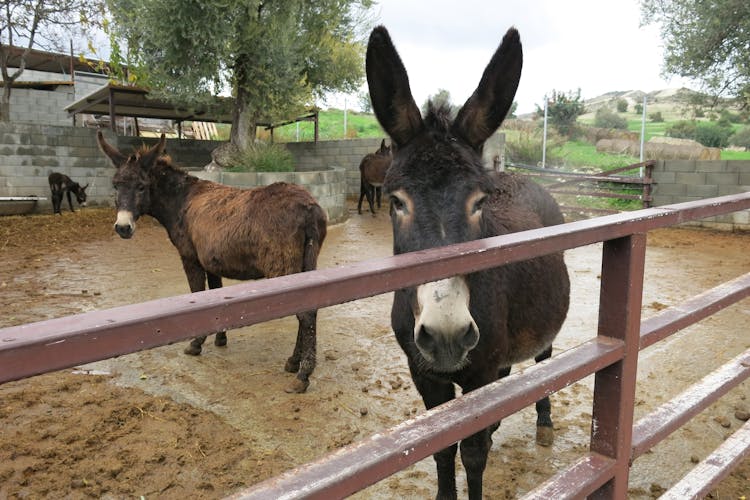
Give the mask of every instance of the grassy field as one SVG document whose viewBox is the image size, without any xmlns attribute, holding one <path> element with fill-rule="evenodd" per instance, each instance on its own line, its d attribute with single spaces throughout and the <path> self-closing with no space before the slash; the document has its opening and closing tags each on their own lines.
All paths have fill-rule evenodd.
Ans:
<svg viewBox="0 0 750 500">
<path fill-rule="evenodd" d="M 344 110 L 330 109 L 319 112 L 319 135 L 321 140 L 335 140 L 361 138 L 374 138 L 386 136 L 373 114 L 347 111 L 347 120 L 346 135 L 344 131 Z M 579 141 L 570 141 L 557 148 L 551 148 L 547 157 L 568 166 L 589 166 L 604 169 L 615 168 L 640 161 L 637 157 L 596 152 L 594 145 Z M 274 142 L 312 141 L 314 137 L 314 124 L 310 122 L 302 122 L 274 129 Z M 672 113 L 665 113 L 665 122 L 653 122 L 647 120 L 645 129 L 646 141 L 655 136 L 664 136 L 667 128 L 680 118 Z M 750 160 L 750 152 L 723 150 L 721 158 L 725 160 Z M 640 133 L 641 127 L 640 115 L 633 113 L 625 113 L 628 120 L 628 129 Z M 585 124 L 593 124 L 593 115 L 584 115 L 579 121 Z M 266 131 L 259 129 L 259 137 L 266 140 L 270 134 Z M 742 125 L 735 125 L 736 129 Z M 508 135 L 513 133 L 509 130 Z"/>
</svg>

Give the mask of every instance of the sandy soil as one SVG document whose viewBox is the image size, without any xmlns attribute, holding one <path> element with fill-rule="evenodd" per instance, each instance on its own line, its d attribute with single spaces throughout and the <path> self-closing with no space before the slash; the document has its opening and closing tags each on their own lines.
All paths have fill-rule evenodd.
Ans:
<svg viewBox="0 0 750 500">
<path fill-rule="evenodd" d="M 293 345 L 297 322 L 290 317 L 230 332 L 226 349 L 207 343 L 202 356 L 195 358 L 182 355 L 183 345 L 173 345 L 0 386 L 0 498 L 219 498 L 396 424 L 424 410 L 389 326 L 390 293 L 321 310 L 319 316 L 319 362 L 307 394 L 293 396 L 282 391 L 292 376 L 282 370 Z M 112 209 L 87 209 L 71 214 L 0 218 L 0 328 L 24 323 L 185 293 L 188 289 L 178 258 L 162 229 L 150 219 L 140 221 L 134 240 L 121 240 L 112 232 Z M 557 441 L 550 449 L 533 444 L 534 412 L 532 407 L 505 420 L 496 435 L 485 478 L 486 498 L 516 498 L 573 461 L 587 448 L 590 422 L 592 380 L 586 379 L 552 396 Z M 750 235 L 674 229 L 650 233 L 643 317 L 750 270 Z M 720 364 L 750 347 L 750 305 L 746 300 L 641 353 L 636 418 L 681 391 Z M 750 406 L 750 383 L 746 382 L 633 464 L 630 498 L 655 498 L 743 423 L 734 415 Z M 555 346 L 558 353 L 596 334 L 601 245 L 570 250 L 566 255 L 573 283 L 571 312 Z M 352 203 L 348 222 L 331 227 L 321 257 L 320 268 L 383 256 L 391 253 L 390 228 L 386 214 L 357 216 Z M 433 498 L 436 489 L 433 460 L 429 458 L 357 494 L 356 498 Z M 712 493 L 712 498 L 735 499 L 750 493 L 750 460 L 746 462 Z"/>
</svg>

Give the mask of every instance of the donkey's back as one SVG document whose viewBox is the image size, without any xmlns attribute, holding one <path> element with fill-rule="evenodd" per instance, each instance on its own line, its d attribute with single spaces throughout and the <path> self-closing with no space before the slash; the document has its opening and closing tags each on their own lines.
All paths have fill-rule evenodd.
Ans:
<svg viewBox="0 0 750 500">
<path fill-rule="evenodd" d="M 192 189 L 192 194 L 185 208 L 186 228 L 197 258 L 208 272 L 234 279 L 253 279 L 279 276 L 314 269 L 316 262 L 305 262 L 305 252 L 310 253 L 312 244 L 315 260 L 326 235 L 326 213 L 305 189 L 294 184 L 276 183 L 268 186 L 250 189 L 239 189 L 207 181 L 198 181 Z"/>
</svg>

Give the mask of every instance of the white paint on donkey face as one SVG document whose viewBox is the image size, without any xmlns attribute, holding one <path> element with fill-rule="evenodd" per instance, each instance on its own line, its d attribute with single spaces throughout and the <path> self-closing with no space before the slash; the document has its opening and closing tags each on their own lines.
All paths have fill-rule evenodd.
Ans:
<svg viewBox="0 0 750 500">
<path fill-rule="evenodd" d="M 479 338 L 479 330 L 469 311 L 470 292 L 465 277 L 458 276 L 425 284 L 417 287 L 417 307 L 415 313 L 415 328 L 414 333 L 416 345 L 431 369 L 440 372 L 451 372 L 459 370 L 468 363 L 467 353 L 477 345 Z"/>
<path fill-rule="evenodd" d="M 114 227 L 117 234 L 126 239 L 130 238 L 134 234 L 135 228 L 135 224 L 133 215 L 132 211 L 122 210 L 117 212 L 117 216 L 116 221 Z"/>
</svg>

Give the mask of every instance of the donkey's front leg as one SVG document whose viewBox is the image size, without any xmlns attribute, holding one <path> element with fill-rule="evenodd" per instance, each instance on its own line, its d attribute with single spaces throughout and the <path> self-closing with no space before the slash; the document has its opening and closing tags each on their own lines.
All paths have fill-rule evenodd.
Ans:
<svg viewBox="0 0 750 500">
<path fill-rule="evenodd" d="M 455 390 L 452 381 L 440 381 L 426 376 L 415 367 L 410 358 L 409 363 L 412 378 L 418 391 L 423 399 L 425 406 L 428 410 L 453 399 L 455 395 Z M 455 458 L 458 448 L 456 443 L 432 455 L 436 463 L 438 482 L 437 500 L 453 500 L 457 498 L 455 474 Z"/>
<path fill-rule="evenodd" d="M 183 257 L 182 261 L 184 270 L 186 274 L 189 283 L 190 289 L 193 293 L 205 290 L 206 278 L 206 272 L 200 265 L 197 260 L 188 259 Z M 185 354 L 197 356 L 202 352 L 202 346 L 206 339 L 205 335 L 195 337 L 184 350 Z"/>
<path fill-rule="evenodd" d="M 489 427 L 478 432 L 468 437 L 461 441 L 460 446 L 462 462 L 466 473 L 468 488 L 468 496 L 470 500 L 482 500 L 482 490 L 483 474 L 486 467 L 488 456 L 492 441 L 490 435 L 494 427 Z"/>
</svg>

